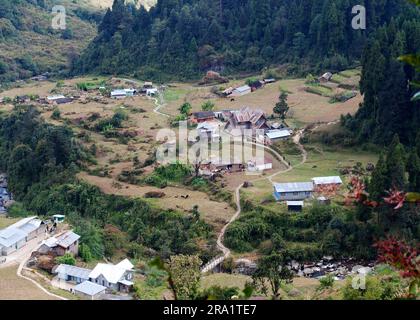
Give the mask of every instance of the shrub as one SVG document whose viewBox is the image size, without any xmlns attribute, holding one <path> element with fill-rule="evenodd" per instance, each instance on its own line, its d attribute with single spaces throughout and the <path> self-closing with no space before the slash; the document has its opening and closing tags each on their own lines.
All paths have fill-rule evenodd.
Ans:
<svg viewBox="0 0 420 320">
<path fill-rule="evenodd" d="M 70 265 L 74 266 L 76 263 L 76 261 L 74 257 L 70 253 L 66 253 L 66 254 L 60 257 L 58 257 L 54 260 L 58 263 L 56 264 L 63 264 Z"/>
</svg>

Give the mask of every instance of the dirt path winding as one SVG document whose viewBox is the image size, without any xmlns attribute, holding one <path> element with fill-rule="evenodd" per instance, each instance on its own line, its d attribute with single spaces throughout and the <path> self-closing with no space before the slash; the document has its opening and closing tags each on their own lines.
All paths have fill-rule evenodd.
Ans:
<svg viewBox="0 0 420 320">
<path fill-rule="evenodd" d="M 241 206 L 240 191 L 244 184 L 242 183 L 236 188 L 235 193 L 235 202 L 237 206 L 237 211 L 227 224 L 223 227 L 217 238 L 217 245 L 218 249 L 222 252 L 222 255 L 215 258 L 205 265 L 201 270 L 202 273 L 206 273 L 210 271 L 220 264 L 231 255 L 231 250 L 223 244 L 225 235 L 227 229 L 232 223 L 238 219 L 241 213 Z M 302 129 L 297 132 L 297 134 L 293 137 L 293 141 L 298 147 L 301 151 L 302 155 L 302 161 L 298 164 L 294 166 L 289 165 L 289 163 L 284 160 L 283 156 L 276 151 L 269 147 L 264 145 L 253 143 L 248 143 L 260 146 L 267 150 L 268 150 L 276 156 L 286 165 L 287 169 L 281 170 L 269 176 L 254 180 L 253 182 L 267 180 L 271 183 L 273 183 L 273 178 L 279 174 L 288 172 L 292 170 L 296 167 L 306 163 L 308 154 L 304 147 L 300 142 L 301 139 L 305 133 L 306 129 Z"/>
</svg>

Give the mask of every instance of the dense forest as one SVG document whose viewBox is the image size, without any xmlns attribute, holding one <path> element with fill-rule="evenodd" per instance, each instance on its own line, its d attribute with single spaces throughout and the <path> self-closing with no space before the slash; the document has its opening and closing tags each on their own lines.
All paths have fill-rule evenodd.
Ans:
<svg viewBox="0 0 420 320">
<path fill-rule="evenodd" d="M 113 7 L 106 14 L 98 30 L 99 34 L 74 66 L 74 71 L 83 73 L 95 71 L 101 73 L 131 73 L 135 70 L 140 77 L 156 77 L 162 73 L 186 78 L 197 77 L 202 71 L 211 69 L 227 73 L 260 71 L 271 64 L 292 63 L 292 71 L 323 70 L 340 70 L 353 65 L 359 61 L 368 38 L 377 28 L 391 21 L 392 17 L 403 15 L 405 19 L 414 19 L 417 13 L 413 6 L 398 0 L 355 1 L 345 0 L 289 0 L 285 1 L 267 0 L 160 0 L 149 12 L 143 8 L 137 9 L 131 5 L 124 5 L 124 0 L 115 0 Z M 352 6 L 365 4 L 367 12 L 367 30 L 354 30 L 351 23 L 353 18 Z"/>
<path fill-rule="evenodd" d="M 9 186 L 15 197 L 19 202 L 10 209 L 10 215 L 15 216 L 33 214 L 48 217 L 54 214 L 65 214 L 81 236 L 84 249 L 89 251 L 93 257 L 98 259 L 104 256 L 112 257 L 114 253 L 123 251 L 132 257 L 159 256 L 166 258 L 173 254 L 199 254 L 204 261 L 208 261 L 212 256 L 211 246 L 197 245 L 204 240 L 212 242 L 213 233 L 211 227 L 201 220 L 187 215 L 171 211 L 165 211 L 152 207 L 144 200 L 105 195 L 98 188 L 79 181 L 75 175 L 86 164 L 94 160 L 92 154 L 81 145 L 71 130 L 65 127 L 46 124 L 41 118 L 35 108 L 24 106 L 16 106 L 12 114 L 0 119 L 0 169 L 9 176 Z"/>
<path fill-rule="evenodd" d="M 380 28 L 374 35 L 364 53 L 362 63 L 363 71 L 360 85 L 362 94 L 364 94 L 364 101 L 355 117 L 348 116 L 342 120 L 344 125 L 352 131 L 357 133 L 356 142 L 364 142 L 368 141 L 382 145 L 388 145 L 396 133 L 405 145 L 414 145 L 420 126 L 420 101 L 411 101 L 417 87 L 408 84 L 414 80 L 418 80 L 419 76 L 412 67 L 397 60 L 405 53 L 420 53 L 420 19 L 409 20 L 400 18 L 392 21 L 385 27 Z"/>
</svg>

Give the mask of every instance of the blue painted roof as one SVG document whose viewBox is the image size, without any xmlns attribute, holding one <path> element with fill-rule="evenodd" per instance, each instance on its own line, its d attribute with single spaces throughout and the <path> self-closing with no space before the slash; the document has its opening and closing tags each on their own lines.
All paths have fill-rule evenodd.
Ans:
<svg viewBox="0 0 420 320">
<path fill-rule="evenodd" d="M 106 290 L 106 287 L 94 283 L 89 281 L 86 281 L 74 287 L 74 290 L 85 294 L 88 295 L 93 296 Z"/>
</svg>

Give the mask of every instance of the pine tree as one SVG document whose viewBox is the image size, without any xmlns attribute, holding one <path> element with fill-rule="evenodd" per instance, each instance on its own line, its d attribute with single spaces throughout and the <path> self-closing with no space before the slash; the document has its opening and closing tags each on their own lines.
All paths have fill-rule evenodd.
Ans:
<svg viewBox="0 0 420 320">
<path fill-rule="evenodd" d="M 368 185 L 368 191 L 372 200 L 376 201 L 380 201 L 385 194 L 385 191 L 389 189 L 389 182 L 387 166 L 383 154 L 381 154 L 377 164 L 374 171 L 373 171 L 371 179 Z"/>
<path fill-rule="evenodd" d="M 391 187 L 394 187 L 400 190 L 404 190 L 406 185 L 405 164 L 405 153 L 403 145 L 400 142 L 398 135 L 396 134 L 393 139 L 388 152 L 386 162 L 387 166 L 388 176 L 390 180 Z"/>
<path fill-rule="evenodd" d="M 273 109 L 273 111 L 274 113 L 279 115 L 279 116 L 284 122 L 287 113 L 289 109 L 288 103 L 287 102 L 288 96 L 287 92 L 283 91 L 282 92 L 279 98 L 279 102 L 277 103 Z"/>
<path fill-rule="evenodd" d="M 415 192 L 419 192 L 420 190 L 420 158 L 414 149 L 410 154 L 410 156 L 407 165 L 407 169 L 409 176 L 409 191 Z"/>
</svg>

